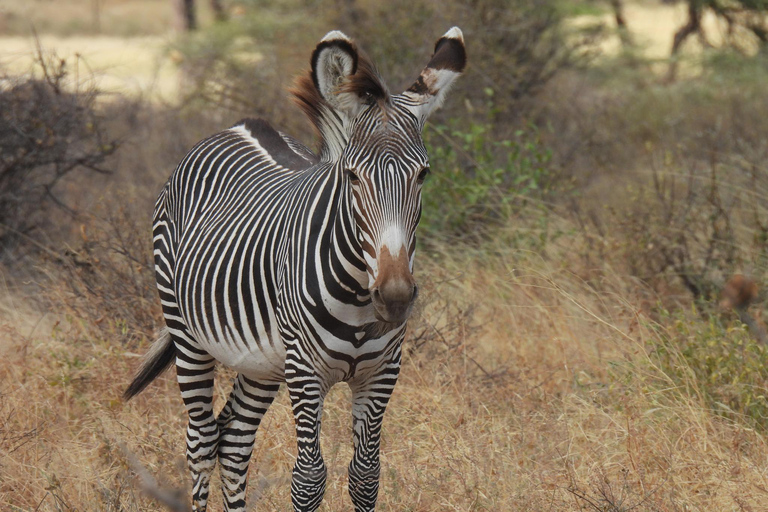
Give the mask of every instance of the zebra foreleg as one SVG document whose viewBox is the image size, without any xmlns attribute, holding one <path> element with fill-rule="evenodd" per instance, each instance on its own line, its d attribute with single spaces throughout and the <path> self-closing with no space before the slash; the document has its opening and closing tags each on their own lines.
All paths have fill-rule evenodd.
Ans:
<svg viewBox="0 0 768 512">
<path fill-rule="evenodd" d="M 256 433 L 262 419 L 278 392 L 279 384 L 262 382 L 251 380 L 239 373 L 226 405 L 217 419 L 219 430 L 218 456 L 220 467 L 225 510 L 230 511 L 244 511 L 248 467 L 252 452 Z"/>
<path fill-rule="evenodd" d="M 313 512 L 319 508 L 325 492 L 327 472 L 321 453 L 320 444 L 321 417 L 324 397 L 327 391 L 315 374 L 307 371 L 305 366 L 294 365 L 286 362 L 286 380 L 289 390 L 295 422 L 298 450 L 296 462 L 293 469 L 291 489 L 292 502 L 295 512 Z"/>
<path fill-rule="evenodd" d="M 354 455 L 348 467 L 349 492 L 356 512 L 372 512 L 375 508 L 379 488 L 380 462 L 379 456 L 382 426 L 384 414 L 399 373 L 399 350 L 396 358 L 373 375 L 360 382 L 349 382 L 353 393 L 353 404 L 352 408 L 353 420 Z"/>
<path fill-rule="evenodd" d="M 217 446 L 219 434 L 218 426 L 212 408 L 212 403 L 215 360 L 206 354 L 198 352 L 187 345 L 177 344 L 177 348 L 182 347 L 177 352 L 177 377 L 183 400 L 186 407 L 189 419 L 186 438 L 187 449 L 186 453 L 188 465 L 193 479 L 193 487 L 192 504 L 194 512 L 205 512 L 208 498 L 210 477 L 215 467 Z"/>
</svg>

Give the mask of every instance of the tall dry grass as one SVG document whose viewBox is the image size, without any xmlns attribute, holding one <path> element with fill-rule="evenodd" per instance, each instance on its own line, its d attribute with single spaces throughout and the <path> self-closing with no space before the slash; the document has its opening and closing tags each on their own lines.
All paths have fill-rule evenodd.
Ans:
<svg viewBox="0 0 768 512">
<path fill-rule="evenodd" d="M 766 445 L 763 430 L 738 415 L 722 416 L 699 391 L 708 385 L 693 378 L 680 382 L 653 354 L 663 335 L 673 339 L 679 334 L 653 311 L 636 306 L 647 303 L 648 290 L 633 279 L 606 269 L 600 289 L 556 263 L 497 247 L 491 256 L 445 248 L 441 258 L 420 258 L 418 276 L 425 289 L 406 344 L 403 372 L 387 413 L 382 450 L 381 510 L 759 510 L 766 502 Z M 149 340 L 124 338 L 119 324 L 100 323 L 74 306 L 63 314 L 49 314 L 40 328 L 26 331 L 40 312 L 19 313 L 2 322 L 2 334 L 10 340 L 0 364 L 0 501 L 15 510 L 162 510 L 142 494 L 130 466 L 136 459 L 169 487 L 182 489 L 188 484 L 183 459 L 185 421 L 183 407 L 172 374 L 168 374 L 128 405 L 119 398 Z M 250 480 L 251 499 L 257 510 L 288 510 L 290 476 L 295 455 L 293 419 L 284 391 L 269 411 L 258 434 Z M 328 488 L 322 510 L 349 510 L 345 468 L 352 453 L 349 390 L 342 384 L 331 391 L 324 410 L 322 446 L 329 469 Z M 222 407 L 232 376 L 223 371 L 217 383 L 217 407 Z M 152 313 L 154 303 L 125 305 Z M 213 508 L 221 497 L 214 485 Z M 677 364 L 687 364 L 682 352 Z"/>
</svg>

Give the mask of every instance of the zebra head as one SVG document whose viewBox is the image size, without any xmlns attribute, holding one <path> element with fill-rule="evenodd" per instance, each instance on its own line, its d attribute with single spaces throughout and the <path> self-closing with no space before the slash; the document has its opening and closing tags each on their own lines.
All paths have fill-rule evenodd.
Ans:
<svg viewBox="0 0 768 512">
<path fill-rule="evenodd" d="M 418 293 L 413 271 L 416 238 L 415 233 L 421 214 L 421 187 L 429 172 L 428 158 L 422 137 L 422 130 L 429 115 L 441 105 L 448 90 L 466 66 L 466 54 L 461 30 L 455 26 L 437 41 L 433 56 L 414 83 L 403 94 L 391 95 L 369 59 L 350 38 L 337 31 L 330 32 L 320 42 L 312 55 L 310 75 L 300 78 L 293 92 L 299 105 L 312 120 L 320 135 L 322 160 L 331 162 L 343 188 L 350 195 L 357 237 L 361 247 L 367 273 L 368 287 L 378 320 L 389 323 L 403 323 L 408 317 Z"/>
</svg>

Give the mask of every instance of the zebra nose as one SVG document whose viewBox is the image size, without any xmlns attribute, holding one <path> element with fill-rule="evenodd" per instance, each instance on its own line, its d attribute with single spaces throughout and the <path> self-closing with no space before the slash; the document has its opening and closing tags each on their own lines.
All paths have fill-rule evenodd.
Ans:
<svg viewBox="0 0 768 512">
<path fill-rule="evenodd" d="M 418 288 L 413 280 L 398 280 L 385 281 L 381 286 L 371 288 L 371 295 L 377 318 L 382 321 L 394 323 L 401 323 L 405 321 L 410 314 L 414 302 L 418 294 Z"/>
</svg>

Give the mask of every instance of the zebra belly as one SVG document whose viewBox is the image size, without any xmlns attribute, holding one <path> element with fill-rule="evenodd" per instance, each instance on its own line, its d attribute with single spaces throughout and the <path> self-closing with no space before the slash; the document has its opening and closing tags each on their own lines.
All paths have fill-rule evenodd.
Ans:
<svg viewBox="0 0 768 512">
<path fill-rule="evenodd" d="M 266 340 L 246 339 L 244 344 L 234 343 L 230 340 L 215 339 L 211 336 L 196 336 L 200 346 L 220 363 L 252 379 L 277 382 L 282 382 L 284 378 L 285 356 L 285 348 L 278 335 Z"/>
</svg>

